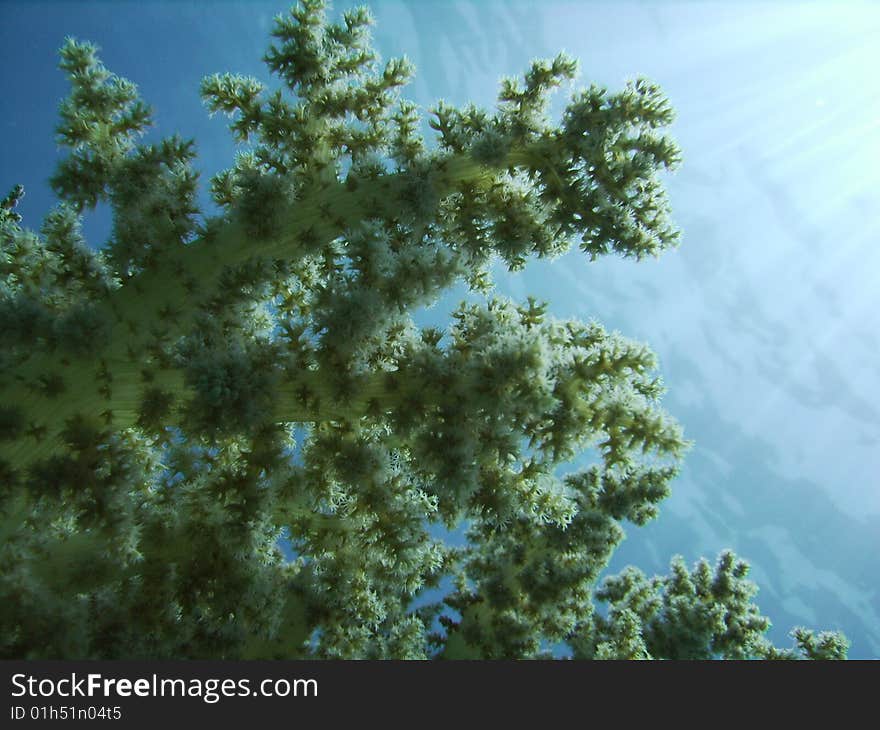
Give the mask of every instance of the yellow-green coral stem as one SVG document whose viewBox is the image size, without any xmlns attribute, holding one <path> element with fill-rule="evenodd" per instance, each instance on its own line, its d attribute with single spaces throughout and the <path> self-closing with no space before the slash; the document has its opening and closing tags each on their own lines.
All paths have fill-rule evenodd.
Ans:
<svg viewBox="0 0 880 730">
<path fill-rule="evenodd" d="M 61 446 L 59 438 L 69 418 L 79 415 L 98 419 L 114 429 L 135 426 L 146 385 L 152 385 L 178 397 L 178 403 L 186 401 L 182 372 L 157 367 L 151 356 L 191 331 L 197 306 L 205 293 L 215 293 L 217 280 L 224 268 L 258 257 L 294 259 L 316 252 L 361 219 L 398 213 L 414 173 L 387 174 L 358 184 L 340 182 L 312 191 L 280 213 L 282 234 L 261 241 L 252 237 L 241 222 L 231 219 L 210 237 L 167 252 L 109 296 L 101 306 L 113 326 L 109 342 L 86 355 L 62 357 L 39 350 L 4 375 L 0 390 L 0 399 L 6 408 L 19 409 L 26 423 L 27 436 L 0 444 L 0 458 L 20 469 L 57 451 Z M 474 161 L 468 154 L 457 154 L 437 160 L 427 173 L 436 200 L 454 191 L 462 182 L 489 184 L 496 172 Z M 330 420 L 345 413 L 333 413 L 332 398 L 321 398 L 322 406 L 315 413 L 295 401 L 304 383 L 297 379 L 282 387 L 277 404 L 280 421 Z M 368 400 L 382 395 L 379 378 L 355 396 L 350 412 L 362 412 Z M 318 373 L 308 373 L 301 376 L 312 393 L 321 396 L 328 386 Z M 528 152 L 512 152 L 499 168 L 528 162 Z M 44 387 L 47 378 L 54 378 L 62 387 L 49 391 Z M 151 381 L 144 381 L 143 370 L 148 370 Z"/>
<path fill-rule="evenodd" d="M 137 426 L 146 388 L 157 388 L 173 397 L 176 410 L 180 411 L 191 399 L 194 394 L 185 384 L 183 372 L 174 368 L 152 370 L 149 381 L 144 381 L 141 371 L 130 362 L 101 361 L 106 363 L 113 374 L 109 397 L 99 393 L 101 380 L 92 380 L 103 366 L 92 363 L 75 363 L 60 371 L 73 382 L 93 383 L 92 385 L 51 398 L 36 392 L 21 392 L 13 402 L 26 412 L 34 424 L 45 424 L 43 431 L 34 431 L 24 438 L 0 445 L 0 456 L 13 464 L 22 466 L 58 452 L 62 444 L 59 438 L 68 420 L 76 416 L 83 416 L 98 427 L 105 425 L 116 430 Z M 386 374 L 382 372 L 360 376 L 354 379 L 358 385 L 347 402 L 341 403 L 336 399 L 326 378 L 318 371 L 305 371 L 284 380 L 272 394 L 273 418 L 276 422 L 312 422 L 331 421 L 366 414 L 371 402 L 380 402 L 391 408 L 390 397 L 385 386 Z M 302 392 L 309 393 L 308 399 L 303 399 Z"/>
</svg>

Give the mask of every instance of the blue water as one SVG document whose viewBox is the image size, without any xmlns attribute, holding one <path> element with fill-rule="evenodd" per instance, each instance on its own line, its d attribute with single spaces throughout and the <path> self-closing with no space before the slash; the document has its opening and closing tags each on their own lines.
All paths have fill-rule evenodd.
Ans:
<svg viewBox="0 0 880 730">
<path fill-rule="evenodd" d="M 696 443 L 657 521 L 644 528 L 632 527 L 611 568 L 635 563 L 648 572 L 664 571 L 676 552 L 691 561 L 730 546 L 752 563 L 761 609 L 775 621 L 770 637 L 785 646 L 792 625 L 843 630 L 852 641 L 851 657 L 880 657 L 880 450 L 880 343 L 878 339 L 880 249 L 880 89 L 874 75 L 880 64 L 880 6 L 868 3 L 472 2 L 371 2 L 377 22 L 375 37 L 384 57 L 406 54 L 419 69 L 408 96 L 426 108 L 437 100 L 492 105 L 499 77 L 524 72 L 530 59 L 565 51 L 581 60 L 581 83 L 597 82 L 615 88 L 640 73 L 660 82 L 679 112 L 673 133 L 683 148 L 684 165 L 668 182 L 675 218 L 684 231 L 681 249 L 644 263 L 604 259 L 591 264 L 577 253 L 496 277 L 499 292 L 522 299 L 529 294 L 548 300 L 556 316 L 590 318 L 650 344 L 659 355 L 668 393 L 664 403 Z M 28 193 L 18 210 L 34 228 L 53 202 L 46 182 L 58 157 L 52 134 L 57 103 L 68 90 L 55 66 L 57 49 L 67 34 L 96 42 L 109 69 L 136 82 L 155 112 L 156 136 L 176 132 L 196 138 L 203 180 L 229 164 L 234 150 L 222 118 L 209 119 L 197 96 L 202 76 L 227 69 L 269 80 L 261 62 L 273 16 L 287 9 L 285 2 L 55 2 L 7 2 L 2 7 L 0 194 L 23 182 Z M 85 231 L 97 245 L 107 233 L 106 212 L 89 218 Z M 425 317 L 441 322 L 455 304 L 455 296 L 440 301 Z"/>
</svg>

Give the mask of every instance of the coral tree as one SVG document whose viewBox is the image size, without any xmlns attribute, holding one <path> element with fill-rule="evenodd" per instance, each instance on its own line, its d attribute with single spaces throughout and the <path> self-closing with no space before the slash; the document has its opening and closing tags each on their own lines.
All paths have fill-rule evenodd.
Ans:
<svg viewBox="0 0 880 730">
<path fill-rule="evenodd" d="M 594 85 L 573 95 L 557 123 L 548 118 L 549 93 L 575 76 L 576 63 L 565 56 L 533 63 L 522 80 L 504 80 L 494 112 L 439 103 L 427 118 L 436 140 L 425 144 L 419 110 L 398 95 L 414 71 L 404 58 L 382 63 L 370 44 L 368 11 L 355 9 L 330 23 L 321 0 L 307 0 L 276 21 L 265 61 L 284 86 L 272 92 L 256 79 L 227 74 L 206 77 L 200 90 L 209 110 L 227 115 L 242 152 L 210 185 L 219 213 L 198 211 L 194 143 L 175 137 L 144 144 L 151 116 L 132 83 L 105 70 L 91 45 L 68 39 L 60 54 L 72 91 L 60 107 L 59 138 L 68 152 L 51 181 L 60 201 L 36 233 L 24 228 L 14 210 L 20 186 L 3 201 L 0 270 L 0 655 L 7 657 L 372 657 L 538 657 L 559 646 L 577 658 L 842 657 L 847 645 L 841 635 L 798 630 L 795 650 L 776 650 L 762 637 L 770 623 L 757 611 L 745 563 L 725 552 L 713 568 L 703 560 L 690 571 L 676 558 L 669 577 L 648 579 L 632 569 L 596 585 L 628 521 L 640 525 L 655 517 L 687 445 L 677 424 L 663 412 L 655 358 L 647 348 L 592 323 L 555 319 L 535 300 L 517 303 L 492 295 L 489 268 L 499 258 L 511 271 L 577 246 L 589 256 L 653 257 L 678 242 L 659 174 L 676 166 L 680 152 L 664 131 L 674 112 L 656 85 L 640 78 L 614 94 Z M 446 331 L 416 326 L 411 314 L 463 281 L 481 298 L 457 308 Z M 101 201 L 113 210 L 112 236 L 98 252 L 85 244 L 79 216 Z M 591 448 L 594 466 L 565 474 L 566 462 Z M 438 527 L 467 530 L 463 546 L 442 541 Z M 286 561 L 277 544 L 286 535 L 296 556 Z"/>
</svg>

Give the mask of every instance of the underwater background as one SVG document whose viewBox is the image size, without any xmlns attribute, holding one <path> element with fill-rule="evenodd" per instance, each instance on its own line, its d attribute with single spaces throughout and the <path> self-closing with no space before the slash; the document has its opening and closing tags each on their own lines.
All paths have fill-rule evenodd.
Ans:
<svg viewBox="0 0 880 730">
<path fill-rule="evenodd" d="M 657 353 L 668 392 L 663 403 L 695 443 L 658 519 L 643 528 L 630 527 L 609 571 L 634 563 L 647 573 L 666 572 L 672 554 L 682 554 L 689 563 L 729 547 L 751 563 L 761 611 L 774 621 L 769 638 L 786 647 L 789 628 L 841 629 L 852 642 L 850 658 L 880 658 L 880 148 L 880 4 L 852 2 L 617 2 L 378 0 L 368 3 L 376 20 L 374 38 L 384 58 L 406 54 L 417 66 L 417 77 L 405 94 L 426 109 L 439 100 L 493 106 L 500 77 L 522 75 L 533 57 L 552 57 L 562 49 L 581 61 L 577 87 L 595 82 L 614 90 L 641 74 L 659 83 L 679 113 L 671 132 L 683 149 L 684 164 L 667 182 L 675 220 L 684 231 L 680 249 L 641 263 L 604 257 L 593 263 L 576 251 L 552 262 L 532 262 L 519 274 L 496 271 L 497 292 L 522 301 L 529 295 L 548 301 L 554 316 L 593 319 L 647 344 Z M 57 65 L 57 50 L 67 35 L 95 42 L 108 69 L 135 82 L 154 111 L 154 137 L 177 133 L 196 139 L 204 208 L 210 210 L 206 180 L 232 162 L 234 148 L 223 117 L 209 118 L 197 94 L 203 76 L 228 70 L 271 81 L 261 60 L 274 16 L 289 9 L 286 0 L 267 2 L 50 2 L 5 0 L 0 6 L 0 129 L 0 195 L 22 182 L 27 193 L 17 211 L 35 229 L 54 202 L 47 181 L 60 155 L 53 138 L 58 105 L 69 89 Z M 420 323 L 445 324 L 464 291 L 453 291 L 419 317 Z M 108 213 L 102 208 L 86 217 L 85 233 L 99 247 L 109 233 Z M 362 4 L 336 1 L 331 13 Z"/>
</svg>

